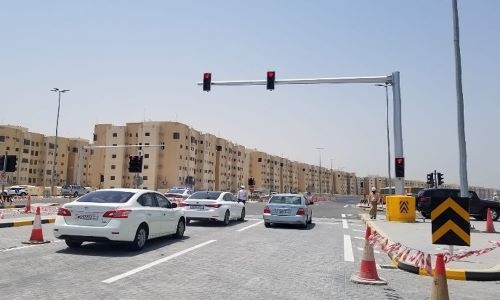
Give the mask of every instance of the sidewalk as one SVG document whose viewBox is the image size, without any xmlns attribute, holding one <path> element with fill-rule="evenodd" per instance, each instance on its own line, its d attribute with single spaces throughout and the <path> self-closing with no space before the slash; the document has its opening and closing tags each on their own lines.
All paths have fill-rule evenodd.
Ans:
<svg viewBox="0 0 500 300">
<path fill-rule="evenodd" d="M 425 258 L 430 254 L 432 265 L 435 263 L 435 254 L 449 252 L 451 246 L 445 245 L 432 244 L 432 237 L 431 220 L 419 218 L 413 223 L 386 221 L 386 217 L 384 212 L 379 212 L 376 220 L 370 220 L 369 215 L 365 213 L 361 214 L 361 218 L 372 230 L 378 233 L 383 237 L 373 247 L 380 248 L 389 255 L 398 268 L 409 272 L 421 275 L 429 275 L 425 267 L 415 262 L 409 262 L 409 258 L 414 257 L 418 254 Z M 500 243 L 500 222 L 493 222 L 497 233 L 485 233 L 486 221 L 476 221 L 471 219 L 470 247 L 462 246 L 453 246 L 453 254 L 458 254 L 468 252 L 473 255 L 462 258 L 457 261 L 451 261 L 446 264 L 446 270 L 447 278 L 459 280 L 492 281 L 500 280 L 500 247 L 495 243 L 489 242 L 491 241 Z M 409 253 L 405 260 L 394 258 L 406 249 Z M 399 249 L 391 249 L 390 245 L 396 243 L 401 243 Z M 385 243 L 385 238 L 388 244 L 383 248 L 381 244 Z M 495 248 L 488 252 L 487 248 Z"/>
</svg>

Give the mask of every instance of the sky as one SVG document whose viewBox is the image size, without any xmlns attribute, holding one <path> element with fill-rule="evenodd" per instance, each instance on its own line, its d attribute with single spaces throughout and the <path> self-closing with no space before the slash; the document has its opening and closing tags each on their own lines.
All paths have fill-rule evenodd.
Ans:
<svg viewBox="0 0 500 300">
<path fill-rule="evenodd" d="M 208 94 L 199 85 L 204 72 L 212 72 L 212 81 L 265 80 L 267 71 L 275 70 L 277 79 L 322 78 L 385 76 L 400 71 L 403 149 L 406 179 L 426 181 L 426 174 L 435 170 L 444 174 L 445 183 L 460 184 L 456 83 L 452 0 L 351 0 L 299 1 L 293 0 L 213 1 L 0 1 L 0 104 L 0 123 L 26 127 L 31 132 L 55 135 L 58 99 L 52 88 L 69 89 L 60 99 L 59 136 L 92 140 L 95 123 L 123 126 L 127 123 L 149 121 L 179 121 L 199 131 L 213 134 L 249 148 L 301 162 L 341 170 L 355 172 L 357 176 L 388 176 L 385 88 L 366 84 L 277 85 L 274 91 L 269 91 L 263 86 L 213 86 Z M 468 185 L 500 189 L 500 120 L 498 82 L 500 43 L 500 0 L 458 0 L 459 15 Z M 393 95 L 389 89 L 389 107 L 391 170 L 394 177 Z"/>
</svg>

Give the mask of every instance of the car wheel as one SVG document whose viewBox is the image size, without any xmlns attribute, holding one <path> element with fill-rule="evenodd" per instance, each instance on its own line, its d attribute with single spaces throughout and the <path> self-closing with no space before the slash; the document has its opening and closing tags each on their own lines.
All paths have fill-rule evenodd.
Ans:
<svg viewBox="0 0 500 300">
<path fill-rule="evenodd" d="M 497 221 L 499 218 L 499 211 L 495 209 L 490 208 L 491 217 L 492 221 Z M 487 214 L 486 216 L 488 209 L 486 209 L 484 214 L 485 218 L 486 220 L 487 218 Z"/>
<path fill-rule="evenodd" d="M 243 206 L 241 213 L 241 215 L 239 221 L 244 221 L 245 217 L 245 209 Z"/>
<path fill-rule="evenodd" d="M 183 219 L 180 219 L 178 223 L 176 233 L 175 232 L 175 237 L 180 239 L 181 238 L 184 236 L 185 228 L 185 224 Z"/>
<path fill-rule="evenodd" d="M 148 236 L 148 232 L 146 226 L 141 224 L 138 228 L 136 232 L 135 238 L 131 245 L 132 250 L 136 250 L 136 251 L 140 250 L 145 246 Z"/>
<path fill-rule="evenodd" d="M 19 194 L 21 195 L 19 196 L 23 197 L 27 195 L 27 194 L 23 192 Z"/>
<path fill-rule="evenodd" d="M 79 248 L 82 244 L 82 242 L 78 241 L 74 241 L 66 239 L 65 241 L 66 245 L 70 248 Z"/>
<path fill-rule="evenodd" d="M 270 228 L 271 227 L 271 223 L 269 222 L 264 222 L 264 226 L 267 228 Z"/>
<path fill-rule="evenodd" d="M 229 211 L 226 211 L 224 216 L 223 225 L 226 226 L 229 224 L 229 219 L 230 215 Z"/>
</svg>

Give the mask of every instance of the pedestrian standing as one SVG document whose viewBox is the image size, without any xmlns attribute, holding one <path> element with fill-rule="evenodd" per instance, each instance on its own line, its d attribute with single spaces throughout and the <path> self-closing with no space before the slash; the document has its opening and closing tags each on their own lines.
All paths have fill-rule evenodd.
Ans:
<svg viewBox="0 0 500 300">
<path fill-rule="evenodd" d="M 500 202 L 500 198 L 497 193 L 496 191 L 493 196 L 493 200 L 499 202 Z"/>
<path fill-rule="evenodd" d="M 371 206 L 370 213 L 369 211 L 370 217 L 370 219 L 376 219 L 377 211 L 377 206 L 380 201 L 380 196 L 377 192 L 375 187 L 372 187 L 371 192 L 370 196 L 369 194 L 369 199 Z"/>
<path fill-rule="evenodd" d="M 240 188 L 240 189 L 237 194 L 238 203 L 239 202 L 243 202 L 244 206 L 245 205 L 248 198 L 248 191 L 244 188 L 246 187 L 242 185 Z"/>
</svg>

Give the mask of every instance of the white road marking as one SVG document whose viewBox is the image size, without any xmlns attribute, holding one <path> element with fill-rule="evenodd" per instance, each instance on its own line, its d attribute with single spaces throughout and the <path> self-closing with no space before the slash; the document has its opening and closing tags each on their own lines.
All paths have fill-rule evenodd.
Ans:
<svg viewBox="0 0 500 300">
<path fill-rule="evenodd" d="M 338 225 L 341 223 L 335 222 L 323 222 L 319 221 L 318 223 L 318 221 L 314 221 L 314 224 L 323 224 L 334 225 Z"/>
<path fill-rule="evenodd" d="M 365 230 L 353 229 L 352 230 L 352 231 L 359 232 L 365 232 Z"/>
<path fill-rule="evenodd" d="M 344 208 L 348 207 L 350 205 L 344 205 Z"/>
<path fill-rule="evenodd" d="M 344 260 L 354 262 L 354 258 L 351 240 L 350 235 L 344 235 Z"/>
<path fill-rule="evenodd" d="M 366 225 L 362 224 L 355 224 L 355 223 L 350 225 L 355 226 L 362 227 L 363 225 L 363 227 Z"/>
<path fill-rule="evenodd" d="M 340 215 L 342 216 L 342 221 L 343 227 L 344 229 L 348 229 L 348 224 L 346 218 L 345 220 L 346 215 L 344 214 Z"/>
<path fill-rule="evenodd" d="M 255 226 L 259 225 L 263 223 L 262 219 L 261 221 L 256 223 L 240 229 L 236 231 L 240 232 Z"/>
<path fill-rule="evenodd" d="M 361 247 L 357 247 L 357 248 L 359 251 L 363 251 L 365 249 Z M 373 250 L 375 254 L 380 254 L 381 252 L 377 250 Z"/>
<path fill-rule="evenodd" d="M 365 240 L 365 238 L 363 237 L 356 237 L 358 236 L 354 237 L 354 239 Z"/>
<path fill-rule="evenodd" d="M 143 266 L 134 269 L 116 276 L 107 279 L 102 281 L 104 283 L 112 283 L 119 280 L 139 272 L 145 270 L 154 266 L 172 259 L 189 252 L 194 250 L 212 243 L 216 241 L 217 240 L 210 240 L 206 242 L 205 242 L 179 252 L 163 258 L 152 262 Z"/>
</svg>

